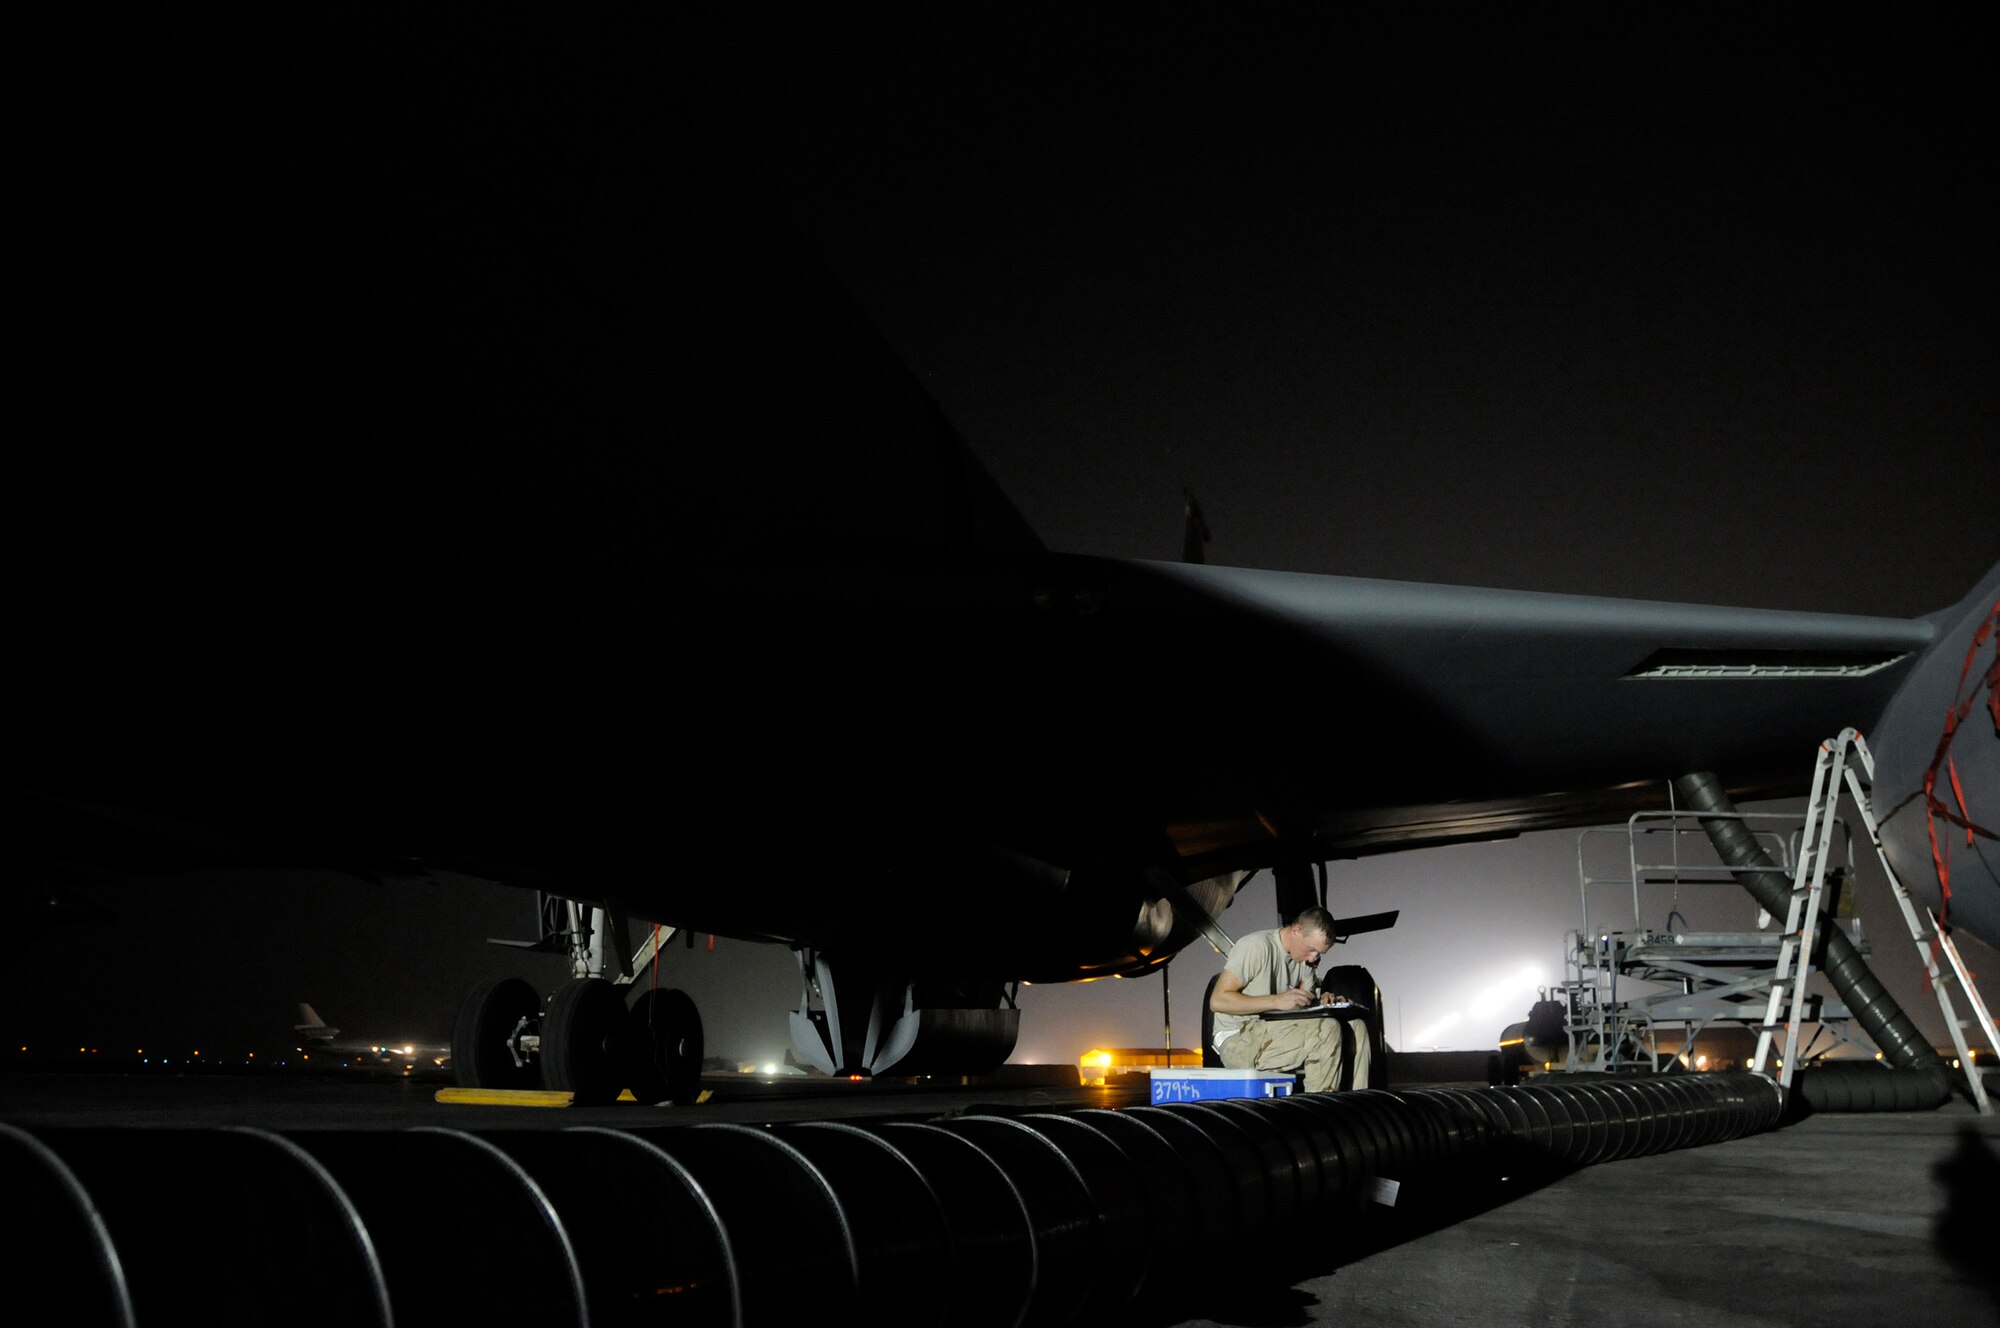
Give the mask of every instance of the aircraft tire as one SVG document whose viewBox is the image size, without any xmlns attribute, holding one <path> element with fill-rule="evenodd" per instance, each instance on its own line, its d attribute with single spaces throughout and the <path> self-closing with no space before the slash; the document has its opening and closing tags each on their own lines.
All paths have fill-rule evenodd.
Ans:
<svg viewBox="0 0 2000 1328">
<path fill-rule="evenodd" d="M 627 1084 L 640 1102 L 670 1101 L 680 1106 L 692 1103 L 698 1095 L 704 1048 L 702 1021 L 694 1001 L 683 990 L 651 989 L 641 995 L 630 1012 L 631 1063 Z"/>
<path fill-rule="evenodd" d="M 615 985 L 601 978 L 576 978 L 557 988 L 542 1019 L 540 1058 L 544 1086 L 553 1090 L 570 1091 L 577 1105 L 598 1105 L 614 1102 L 622 1088 L 627 1068 L 628 1016 L 621 993 Z"/>
<path fill-rule="evenodd" d="M 540 1011 L 540 999 L 533 987 L 521 978 L 491 978 L 474 987 L 461 1007 L 451 1040 L 453 1072 L 460 1087 L 510 1089 L 534 1087 L 535 1073 L 532 1066 L 517 1066 L 505 1043 L 523 1016 L 532 1020 Z"/>
</svg>

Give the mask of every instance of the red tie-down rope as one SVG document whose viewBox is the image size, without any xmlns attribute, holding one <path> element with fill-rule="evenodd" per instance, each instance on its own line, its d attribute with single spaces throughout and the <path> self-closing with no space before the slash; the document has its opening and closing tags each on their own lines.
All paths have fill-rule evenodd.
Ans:
<svg viewBox="0 0 2000 1328">
<path fill-rule="evenodd" d="M 1996 601 L 1994 608 L 1972 638 L 1954 694 L 1954 702 L 1947 710 L 1943 732 L 1923 780 L 1927 830 L 1940 889 L 1939 934 L 1932 941 L 1933 961 L 1941 951 L 1941 938 L 1950 933 L 1950 835 L 1941 841 L 1936 827 L 1939 819 L 1963 827 L 1969 849 L 1977 836 L 2000 841 L 2000 835 L 1972 822 L 1950 749 L 1960 727 L 1984 689 L 1987 698 L 1986 707 L 1992 716 L 1996 737 L 2000 737 L 2000 640 L 1995 628 L 2000 628 L 2000 601 Z M 1996 641 L 1994 660 L 1968 693 L 1966 683 L 1972 672 L 1979 649 L 1991 639 Z M 1945 774 L 1957 806 L 1956 812 L 1936 795 L 1936 785 L 1941 768 Z"/>
<path fill-rule="evenodd" d="M 661 963 L 660 946 L 661 925 L 656 922 L 653 926 L 653 961 L 651 966 L 650 981 L 653 989 L 657 990 Z M 715 935 L 709 934 L 707 941 L 707 951 L 713 953 L 715 949 Z"/>
</svg>

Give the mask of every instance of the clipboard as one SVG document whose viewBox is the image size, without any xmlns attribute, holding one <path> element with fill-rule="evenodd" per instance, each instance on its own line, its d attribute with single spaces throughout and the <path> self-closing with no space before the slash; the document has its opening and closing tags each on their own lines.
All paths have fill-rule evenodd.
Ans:
<svg viewBox="0 0 2000 1328">
<path fill-rule="evenodd" d="M 1296 1010 L 1263 1012 L 1256 1017 L 1265 1020 L 1289 1020 L 1330 1017 L 1353 1014 L 1365 1013 L 1369 1007 L 1355 1002 L 1337 1002 L 1332 1004 L 1323 1004 L 1304 1007 Z"/>
</svg>

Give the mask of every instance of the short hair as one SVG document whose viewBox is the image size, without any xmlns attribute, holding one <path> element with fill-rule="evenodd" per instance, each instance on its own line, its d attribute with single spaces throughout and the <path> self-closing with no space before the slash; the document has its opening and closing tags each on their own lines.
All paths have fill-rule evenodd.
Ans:
<svg viewBox="0 0 2000 1328">
<path fill-rule="evenodd" d="M 1326 909 L 1317 905 L 1308 905 L 1297 913 L 1288 925 L 1296 926 L 1322 933 L 1330 943 L 1336 938 L 1335 919 Z"/>
</svg>

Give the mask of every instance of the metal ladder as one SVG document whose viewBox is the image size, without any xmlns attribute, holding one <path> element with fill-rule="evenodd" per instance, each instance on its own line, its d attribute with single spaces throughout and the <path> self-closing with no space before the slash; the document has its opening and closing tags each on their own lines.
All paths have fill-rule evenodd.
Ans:
<svg viewBox="0 0 2000 1328">
<path fill-rule="evenodd" d="M 1820 916 L 1836 810 L 1844 787 L 1851 797 L 1904 918 L 1952 1038 L 1960 1066 L 1977 1109 L 1984 1116 L 1994 1112 L 1964 1033 L 1976 1022 L 1995 1051 L 2000 1053 L 2000 1035 L 1953 942 L 1927 907 L 1913 899 L 1888 861 L 1872 805 L 1874 761 L 1864 737 L 1851 727 L 1819 748 L 1799 858 L 1795 865 L 1786 922 L 1752 1069 L 1763 1074 L 1776 1033 L 1782 1028 L 1785 1042 L 1777 1079 L 1788 1091 L 1797 1065 L 1797 1042 L 1806 1002 L 1805 993 Z M 1975 1016 L 1960 1018 L 1946 982 L 1956 982 Z M 1941 972 L 1936 955 L 1947 956 L 1950 972 Z"/>
</svg>

